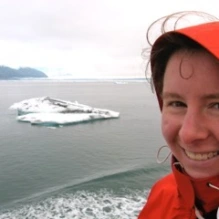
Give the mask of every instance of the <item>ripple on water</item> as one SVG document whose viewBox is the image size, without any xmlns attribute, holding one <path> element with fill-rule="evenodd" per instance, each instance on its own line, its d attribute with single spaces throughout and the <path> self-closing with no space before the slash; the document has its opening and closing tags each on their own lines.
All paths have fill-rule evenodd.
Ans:
<svg viewBox="0 0 219 219">
<path fill-rule="evenodd" d="M 107 190 L 102 190 L 98 192 L 79 191 L 73 194 L 61 195 L 63 196 L 48 198 L 38 203 L 29 205 L 25 205 L 20 207 L 16 209 L 12 209 L 0 214 L 0 219 L 43 219 L 58 219 L 62 218 L 69 219 L 111 219 L 135 219 L 139 213 L 145 202 L 145 199 L 147 192 L 137 191 L 130 190 L 128 193 L 122 196 L 119 196 Z"/>
</svg>

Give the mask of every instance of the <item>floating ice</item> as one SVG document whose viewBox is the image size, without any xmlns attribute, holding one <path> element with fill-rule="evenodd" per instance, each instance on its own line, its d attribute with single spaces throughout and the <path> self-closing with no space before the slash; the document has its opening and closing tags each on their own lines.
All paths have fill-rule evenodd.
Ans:
<svg viewBox="0 0 219 219">
<path fill-rule="evenodd" d="M 18 113 L 17 120 L 23 122 L 29 122 L 32 124 L 53 126 L 54 125 L 65 125 L 77 123 L 87 121 L 91 121 L 99 119 L 103 119 L 118 118 L 119 116 L 119 112 L 117 112 L 105 109 L 95 108 L 85 105 L 80 104 L 76 101 L 74 102 L 57 99 L 52 98 L 48 97 L 41 97 L 37 98 L 33 98 L 21 101 L 12 105 L 9 109 L 17 110 Z"/>
</svg>

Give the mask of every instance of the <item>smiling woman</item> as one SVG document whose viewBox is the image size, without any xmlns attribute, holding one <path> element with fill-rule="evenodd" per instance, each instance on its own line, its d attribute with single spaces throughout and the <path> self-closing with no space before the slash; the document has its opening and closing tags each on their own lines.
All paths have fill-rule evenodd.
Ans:
<svg viewBox="0 0 219 219">
<path fill-rule="evenodd" d="M 197 52 L 192 55 L 188 55 L 183 52 L 179 52 L 172 55 L 167 65 L 164 78 L 163 95 L 162 99 L 163 103 L 162 112 L 162 128 L 163 134 L 173 154 L 181 163 L 187 173 L 194 178 L 203 178 L 219 174 L 219 168 L 215 168 L 219 166 L 219 157 L 217 156 L 218 146 L 218 141 L 217 136 L 219 136 L 218 126 L 219 114 L 218 106 L 219 100 L 217 96 L 218 92 L 219 74 L 218 75 L 219 65 L 213 56 L 205 52 Z M 191 76 L 188 80 L 182 78 L 180 74 L 176 72 L 176 68 L 180 70 L 179 66 L 182 59 L 186 60 L 182 65 Z M 209 77 L 209 72 L 211 73 Z"/>
<path fill-rule="evenodd" d="M 210 20 L 205 23 L 165 32 L 158 38 L 152 46 L 150 57 L 153 84 L 155 88 L 160 106 L 162 117 L 161 127 L 163 135 L 172 153 L 172 173 L 158 181 L 153 187 L 146 204 L 139 216 L 139 219 L 145 219 L 160 218 L 164 219 L 183 218 L 191 219 L 200 218 L 219 218 L 218 214 L 219 200 L 219 132 L 218 128 L 219 116 L 219 43 L 218 39 L 219 35 L 219 22 L 217 18 L 200 12 L 192 12 L 198 16 L 204 16 Z M 180 12 L 164 18 L 162 26 L 163 30 L 171 18 L 176 18 L 176 27 L 179 21 L 191 14 L 190 12 Z"/>
</svg>

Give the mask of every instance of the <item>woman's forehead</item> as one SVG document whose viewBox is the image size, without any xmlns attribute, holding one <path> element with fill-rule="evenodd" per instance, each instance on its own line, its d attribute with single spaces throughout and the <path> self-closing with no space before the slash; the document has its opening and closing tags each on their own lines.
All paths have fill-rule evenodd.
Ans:
<svg viewBox="0 0 219 219">
<path fill-rule="evenodd" d="M 206 71 L 209 72 L 209 77 L 212 70 L 219 70 L 219 60 L 218 60 L 212 55 L 206 51 L 205 50 L 195 51 L 188 51 L 180 50 L 182 51 L 175 52 L 169 59 L 167 63 L 165 71 L 165 76 L 168 71 L 180 72 L 180 73 L 182 77 L 184 73 L 185 75 L 185 79 L 187 78 L 186 74 L 189 73 L 197 71 L 200 72 Z M 218 74 L 219 76 L 219 71 Z"/>
<path fill-rule="evenodd" d="M 199 51 L 191 54 L 183 52 L 178 52 L 171 56 L 167 64 L 164 76 L 163 89 L 168 89 L 169 86 L 174 86 L 175 88 L 179 87 L 181 89 L 187 89 L 191 90 L 196 88 L 197 89 L 201 89 L 201 87 L 208 87 L 214 90 L 219 88 L 219 62 L 210 54 L 203 51 Z"/>
</svg>

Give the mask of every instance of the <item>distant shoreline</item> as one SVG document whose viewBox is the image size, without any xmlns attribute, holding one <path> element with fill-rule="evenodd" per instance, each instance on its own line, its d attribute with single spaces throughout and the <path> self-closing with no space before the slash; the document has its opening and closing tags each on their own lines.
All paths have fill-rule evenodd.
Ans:
<svg viewBox="0 0 219 219">
<path fill-rule="evenodd" d="M 97 78 L 91 79 L 85 79 L 67 78 L 45 78 L 35 77 L 33 78 L 19 78 L 1 79 L 0 77 L 0 81 L 18 81 L 16 82 L 23 81 L 33 81 L 50 82 L 73 82 L 80 83 L 85 82 L 89 83 L 94 82 L 111 82 L 119 85 L 121 84 L 125 84 L 133 82 L 149 82 L 149 79 L 143 78 L 119 79 L 113 79 L 115 78 L 109 79 L 95 79 Z"/>
</svg>

